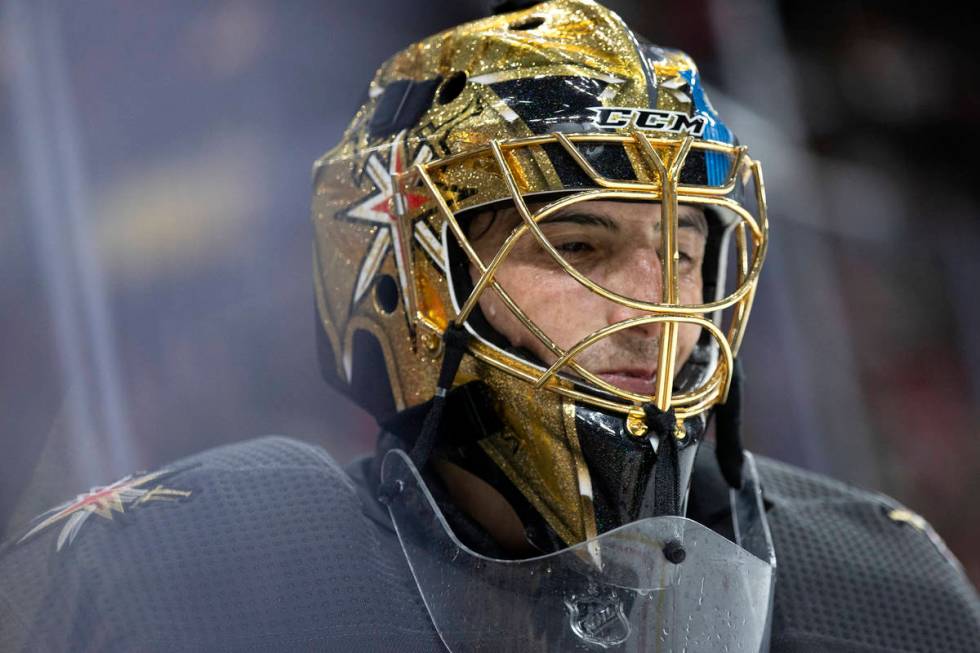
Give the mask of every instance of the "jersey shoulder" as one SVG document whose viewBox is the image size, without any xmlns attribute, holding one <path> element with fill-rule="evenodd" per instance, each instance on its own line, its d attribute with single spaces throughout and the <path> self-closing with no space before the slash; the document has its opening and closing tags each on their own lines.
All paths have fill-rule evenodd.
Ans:
<svg viewBox="0 0 980 653">
<path fill-rule="evenodd" d="M 832 479 L 757 455 L 756 460 L 777 556 L 773 649 L 791 651 L 916 651 L 920 650 L 973 651 L 980 638 L 980 605 L 976 592 L 957 561 L 928 523 L 890 497 L 859 489 Z"/>
<path fill-rule="evenodd" d="M 213 449 L 147 474 L 138 474 L 80 496 L 46 514 L 6 544 L 0 559 L 0 650 L 156 650 L 190 648 L 338 648 L 361 651 L 364 629 L 372 625 L 393 637 L 432 639 L 416 625 L 425 614 L 393 535 L 365 517 L 362 502 L 351 479 L 323 449 L 288 438 L 268 437 Z"/>
<path fill-rule="evenodd" d="M 138 539 L 149 525 L 162 526 L 158 539 L 180 542 L 197 532 L 208 531 L 227 542 L 224 530 L 240 528 L 243 514 L 288 520 L 296 507 L 295 497 L 312 487 L 319 489 L 330 485 L 329 497 L 341 503 L 353 499 L 353 484 L 327 452 L 320 448 L 284 437 L 269 436 L 207 450 L 150 472 L 138 472 L 80 494 L 38 516 L 4 545 L 3 554 L 9 555 L 19 548 L 49 548 L 58 552 L 76 550 L 87 540 L 110 538 L 113 544 L 123 540 Z M 279 504 L 280 510 L 268 511 L 271 503 Z"/>
</svg>

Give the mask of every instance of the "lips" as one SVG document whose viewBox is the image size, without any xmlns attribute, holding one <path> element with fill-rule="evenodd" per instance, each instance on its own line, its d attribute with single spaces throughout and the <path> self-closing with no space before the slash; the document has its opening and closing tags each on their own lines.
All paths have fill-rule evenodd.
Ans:
<svg viewBox="0 0 980 653">
<path fill-rule="evenodd" d="M 600 378 L 611 385 L 623 390 L 642 395 L 653 395 L 655 391 L 656 369 L 651 370 L 637 369 L 615 369 L 595 373 Z"/>
</svg>

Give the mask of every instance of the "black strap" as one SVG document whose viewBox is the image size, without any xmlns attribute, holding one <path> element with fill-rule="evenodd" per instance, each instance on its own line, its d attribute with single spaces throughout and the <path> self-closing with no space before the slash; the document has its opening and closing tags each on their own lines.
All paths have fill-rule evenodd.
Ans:
<svg viewBox="0 0 980 653">
<path fill-rule="evenodd" d="M 469 335 L 462 326 L 449 325 L 443 334 L 444 350 L 443 359 L 432 403 L 423 423 L 421 431 L 410 453 L 411 458 L 417 469 L 422 470 L 426 464 L 434 447 L 445 406 L 447 395 L 455 377 L 469 342 Z"/>
<path fill-rule="evenodd" d="M 469 335 L 462 326 L 450 325 L 443 334 L 444 350 L 443 359 L 434 395 L 422 424 L 420 432 L 409 455 L 416 468 L 421 472 L 427 463 L 436 442 L 446 403 L 446 397 L 455 377 L 469 342 Z M 378 490 L 378 499 L 387 505 L 401 490 L 400 481 L 381 483 Z"/>
<path fill-rule="evenodd" d="M 650 402 L 643 406 L 647 426 L 658 438 L 657 458 L 654 467 L 653 492 L 653 516 L 670 515 L 680 515 L 679 466 L 677 441 L 675 434 L 677 423 L 673 408 L 663 411 Z"/>
<path fill-rule="evenodd" d="M 726 403 L 718 405 L 715 410 L 716 428 L 716 455 L 721 472 L 730 487 L 737 489 L 741 489 L 743 481 L 743 471 L 744 453 L 741 437 L 741 392 L 743 380 L 742 366 L 737 358 L 734 362 L 732 379 Z"/>
</svg>

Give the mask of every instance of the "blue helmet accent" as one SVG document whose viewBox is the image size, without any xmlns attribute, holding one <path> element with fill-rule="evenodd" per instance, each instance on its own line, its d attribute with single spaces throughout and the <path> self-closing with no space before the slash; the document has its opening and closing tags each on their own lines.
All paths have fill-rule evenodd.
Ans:
<svg viewBox="0 0 980 653">
<path fill-rule="evenodd" d="M 687 70 L 680 73 L 689 85 L 696 112 L 707 118 L 707 124 L 703 133 L 703 139 L 733 145 L 737 143 L 733 133 L 722 121 L 706 96 L 700 77 L 695 70 Z M 713 186 L 722 185 L 726 180 L 732 164 L 726 155 L 710 152 L 706 154 L 706 161 L 708 184 Z"/>
</svg>

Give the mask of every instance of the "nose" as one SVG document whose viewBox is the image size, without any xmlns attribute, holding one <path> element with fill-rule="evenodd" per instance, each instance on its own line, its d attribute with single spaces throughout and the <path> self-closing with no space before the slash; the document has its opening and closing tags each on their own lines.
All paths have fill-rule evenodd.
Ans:
<svg viewBox="0 0 980 653">
<path fill-rule="evenodd" d="M 661 303 L 663 298 L 663 274 L 659 253 L 655 247 L 645 247 L 628 250 L 607 277 L 606 288 L 632 299 L 653 303 Z M 612 324 L 636 317 L 649 316 L 648 312 L 628 307 L 613 301 L 609 301 L 606 315 L 607 323 Z M 646 324 L 631 328 L 650 336 L 656 336 L 660 330 L 660 324 Z"/>
</svg>

